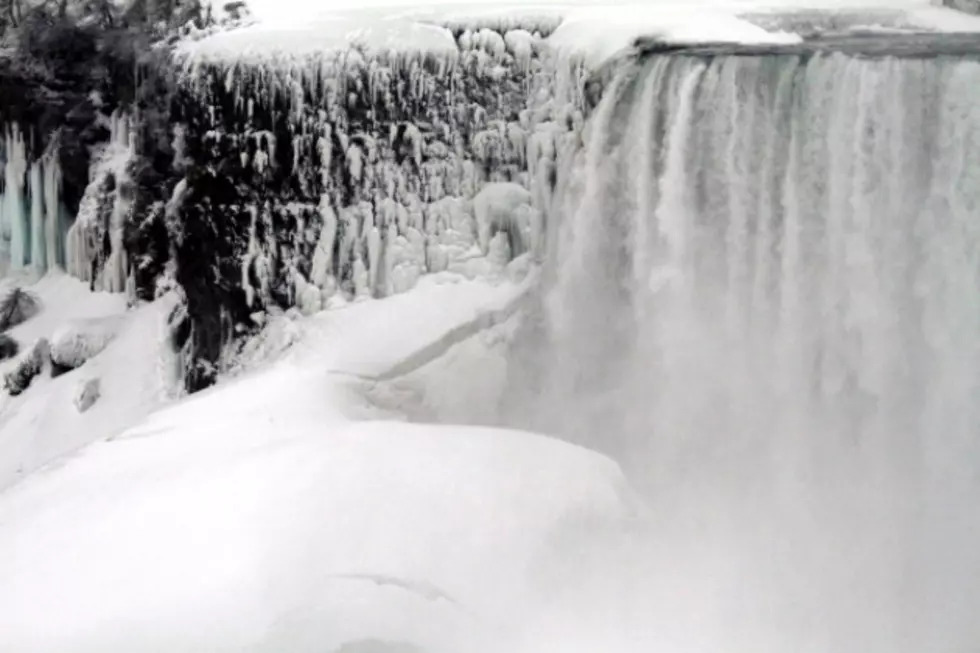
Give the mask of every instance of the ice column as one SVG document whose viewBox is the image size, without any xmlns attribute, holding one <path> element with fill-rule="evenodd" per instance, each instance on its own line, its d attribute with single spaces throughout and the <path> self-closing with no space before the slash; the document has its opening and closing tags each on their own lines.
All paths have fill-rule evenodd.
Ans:
<svg viewBox="0 0 980 653">
<path fill-rule="evenodd" d="M 44 200 L 42 189 L 42 174 L 40 162 L 35 162 L 30 167 L 29 177 L 30 181 L 29 189 L 30 193 L 30 263 L 36 271 L 43 273 L 47 268 Z"/>
<path fill-rule="evenodd" d="M 45 210 L 44 227 L 47 265 L 48 269 L 64 266 L 65 262 L 63 246 L 63 235 L 61 203 L 61 190 L 62 176 L 58 159 L 56 152 L 50 152 L 42 159 L 43 173 L 43 193 Z"/>
<path fill-rule="evenodd" d="M 24 198 L 25 174 L 27 170 L 26 149 L 22 134 L 17 127 L 13 126 L 5 134 L 7 159 L 4 172 L 5 186 L 3 213 L 10 227 L 10 269 L 21 269 L 28 264 L 29 230 Z"/>
</svg>

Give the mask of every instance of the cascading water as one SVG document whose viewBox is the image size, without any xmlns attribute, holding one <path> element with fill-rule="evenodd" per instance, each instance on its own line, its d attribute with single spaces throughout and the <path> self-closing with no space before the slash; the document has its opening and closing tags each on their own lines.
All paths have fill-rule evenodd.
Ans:
<svg viewBox="0 0 980 653">
<path fill-rule="evenodd" d="M 621 461 L 649 498 L 654 522 L 647 581 L 678 583 L 655 591 L 685 617 L 671 651 L 967 651 L 980 640 L 980 343 L 980 62 L 959 58 L 871 58 L 816 53 L 774 56 L 648 56 L 621 68 L 594 113 L 574 171 L 567 176 L 541 309 L 507 403 L 511 420 L 607 452 Z M 712 635 L 711 620 L 723 612 L 729 626 Z"/>
</svg>

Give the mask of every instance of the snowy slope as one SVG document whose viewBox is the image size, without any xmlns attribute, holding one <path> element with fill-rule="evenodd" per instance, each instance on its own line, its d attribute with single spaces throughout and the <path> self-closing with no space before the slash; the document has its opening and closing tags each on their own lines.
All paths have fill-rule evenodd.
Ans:
<svg viewBox="0 0 980 653">
<path fill-rule="evenodd" d="M 625 484 L 615 464 L 591 452 L 542 437 L 499 430 L 350 421 L 371 411 L 352 385 L 353 377 L 380 375 L 449 347 L 468 324 L 489 324 L 518 298 L 520 287 L 465 281 L 453 284 L 429 281 L 410 293 L 385 300 L 361 302 L 295 322 L 294 344 L 254 370 L 156 413 L 141 424 L 42 469 L 0 494 L 0 651 L 323 651 L 366 637 L 415 642 L 437 652 L 483 641 L 518 614 L 565 547 L 577 548 L 581 533 L 605 531 L 627 515 Z M 37 392 L 57 406 L 57 391 Z"/>
<path fill-rule="evenodd" d="M 194 651 L 285 650 L 308 638 L 317 647 L 287 650 L 332 650 L 346 640 L 370 637 L 406 639 L 444 650 L 484 619 L 505 619 L 527 599 L 529 572 L 553 554 L 550 541 L 583 521 L 614 519 L 622 512 L 616 466 L 586 451 L 534 436 L 500 431 L 378 423 L 349 424 L 309 407 L 301 390 L 294 403 L 256 384 L 237 384 L 208 396 L 211 421 L 201 420 L 195 410 L 175 411 L 170 428 L 96 445 L 58 469 L 41 473 L 0 496 L 0 605 L 6 626 L 0 633 L 0 649 L 22 651 Z M 297 391 L 303 377 L 269 377 Z M 447 614 L 422 621 L 411 617 L 431 610 Z"/>
<path fill-rule="evenodd" d="M 56 378 L 45 372 L 35 379 L 24 393 L 15 397 L 0 392 L 0 490 L 53 459 L 94 441 L 113 435 L 133 424 L 163 404 L 175 387 L 166 356 L 165 321 L 173 300 L 168 298 L 126 314 L 125 297 L 119 294 L 91 293 L 85 284 L 64 274 L 52 273 L 27 288 L 40 298 L 43 308 L 37 316 L 11 330 L 10 334 L 25 348 L 40 338 L 51 338 L 59 328 L 85 319 L 111 323 L 116 335 L 105 350 L 79 368 Z M 100 380 L 101 398 L 86 412 L 79 412 L 72 402 L 81 382 L 93 378 Z M 12 361 L 0 362 L 0 375 L 11 369 Z"/>
</svg>

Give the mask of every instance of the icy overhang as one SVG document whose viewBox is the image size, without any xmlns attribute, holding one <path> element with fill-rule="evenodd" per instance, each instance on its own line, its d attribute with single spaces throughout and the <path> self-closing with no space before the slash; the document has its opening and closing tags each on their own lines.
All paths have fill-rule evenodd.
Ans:
<svg viewBox="0 0 980 653">
<path fill-rule="evenodd" d="M 449 57 L 458 52 L 457 37 L 467 29 L 476 32 L 484 28 L 502 32 L 518 29 L 548 37 L 547 42 L 558 52 L 581 57 L 593 63 L 598 63 L 629 46 L 639 37 L 654 37 L 695 42 L 725 41 L 755 43 L 783 43 L 798 40 L 796 35 L 766 29 L 738 17 L 731 9 L 707 12 L 688 6 L 654 3 L 583 4 L 548 2 L 516 5 L 505 3 L 433 5 L 424 8 L 374 7 L 317 12 L 301 24 L 290 17 L 271 19 L 238 29 L 191 37 L 178 46 L 178 53 L 188 60 L 230 64 L 234 63 L 285 62 L 321 55 L 327 57 L 352 48 L 368 53 L 417 53 Z"/>
<path fill-rule="evenodd" d="M 830 35 L 811 38 L 798 43 L 776 44 L 741 44 L 725 43 L 671 44 L 650 40 L 639 40 L 636 45 L 641 54 L 682 54 L 690 56 L 744 56 L 789 55 L 808 56 L 823 53 L 837 52 L 851 56 L 865 57 L 928 58 L 947 56 L 980 58 L 980 32 L 949 33 L 921 32 L 916 33 L 902 32 L 879 32 Z"/>
<path fill-rule="evenodd" d="M 458 50 L 456 37 L 468 29 L 475 32 L 485 27 L 500 32 L 518 29 L 547 36 L 547 43 L 560 53 L 577 56 L 597 65 L 640 39 L 682 44 L 721 43 L 756 45 L 780 45 L 797 43 L 816 32 L 845 30 L 850 27 L 868 30 L 898 30 L 952 32 L 980 31 L 980 19 L 924 0 L 812 0 L 804 5 L 797 0 L 693 0 L 584 2 L 579 0 L 539 0 L 532 4 L 511 0 L 489 3 L 484 0 L 431 1 L 423 6 L 403 0 L 375 0 L 369 3 L 341 0 L 327 4 L 310 0 L 253 0 L 249 4 L 258 20 L 254 25 L 190 38 L 178 46 L 178 52 L 190 60 L 225 64 L 291 61 L 333 55 L 352 48 L 375 53 L 427 54 L 452 57 Z"/>
</svg>

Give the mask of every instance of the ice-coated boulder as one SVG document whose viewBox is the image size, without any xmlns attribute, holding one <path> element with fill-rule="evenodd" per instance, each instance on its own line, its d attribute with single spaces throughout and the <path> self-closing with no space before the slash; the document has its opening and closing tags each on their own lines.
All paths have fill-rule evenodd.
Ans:
<svg viewBox="0 0 980 653">
<path fill-rule="evenodd" d="M 523 207 L 530 207 L 532 203 L 531 193 L 519 184 L 508 182 L 487 183 L 473 199 L 474 211 L 477 225 L 478 241 L 481 249 L 485 254 L 489 252 L 491 241 L 496 232 L 505 231 L 510 235 L 512 255 L 519 255 L 528 248 L 524 238 L 525 228 L 520 222 L 527 212 Z"/>
<path fill-rule="evenodd" d="M 115 336 L 116 332 L 116 325 L 114 320 L 88 320 L 69 324 L 56 331 L 50 340 L 50 353 L 52 364 L 64 370 L 76 369 L 103 351 Z"/>
<path fill-rule="evenodd" d="M 80 382 L 76 388 L 73 400 L 74 405 L 79 412 L 85 412 L 101 397 L 101 386 L 99 378 L 93 377 Z"/>
</svg>

